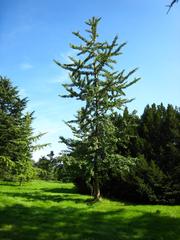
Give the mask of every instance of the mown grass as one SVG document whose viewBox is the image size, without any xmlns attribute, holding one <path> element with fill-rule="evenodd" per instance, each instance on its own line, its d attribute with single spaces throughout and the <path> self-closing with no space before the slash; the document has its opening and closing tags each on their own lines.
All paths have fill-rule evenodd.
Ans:
<svg viewBox="0 0 180 240">
<path fill-rule="evenodd" d="M 52 182 L 39 181 L 35 181 L 21 186 L 0 182 L 0 239 L 3 240 L 89 240 L 168 240 L 180 240 L 180 206 L 172 206 L 132 205 L 108 200 L 104 200 L 98 203 L 91 205 L 87 204 L 88 196 L 77 194 L 74 188 L 73 184 L 68 184 Z"/>
</svg>

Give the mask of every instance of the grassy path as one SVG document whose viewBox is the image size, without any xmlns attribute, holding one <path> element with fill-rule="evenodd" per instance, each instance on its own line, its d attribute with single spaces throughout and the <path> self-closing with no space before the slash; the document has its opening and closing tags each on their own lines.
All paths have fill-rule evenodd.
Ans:
<svg viewBox="0 0 180 240">
<path fill-rule="evenodd" d="M 86 200 L 90 197 L 77 194 L 74 189 L 72 184 L 57 183 L 41 181 L 36 181 L 26 184 L 21 187 L 1 182 L 0 185 L 0 240 L 89 240 L 164 240 L 180 240 L 180 206 L 162 206 L 140 205 L 130 205 L 118 202 L 107 200 L 91 205 L 87 205 Z"/>
</svg>

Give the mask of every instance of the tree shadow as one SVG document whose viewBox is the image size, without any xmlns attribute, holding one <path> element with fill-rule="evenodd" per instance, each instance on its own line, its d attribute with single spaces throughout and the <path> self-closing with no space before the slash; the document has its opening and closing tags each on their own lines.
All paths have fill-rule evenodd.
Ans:
<svg viewBox="0 0 180 240">
<path fill-rule="evenodd" d="M 66 204 L 45 204 L 33 203 L 34 206 L 27 207 L 21 204 L 15 204 L 12 206 L 7 206 L 0 209 L 0 239 L 5 240 L 72 240 L 154 240 L 180 240 L 180 219 L 161 215 L 161 211 L 157 211 L 154 213 L 148 213 L 137 209 L 129 209 L 128 205 L 119 206 L 118 210 L 110 211 L 104 210 L 93 206 L 81 205 L 77 205 L 73 203 L 85 203 L 89 197 L 87 195 L 85 198 L 75 193 L 75 189 L 63 188 L 54 188 L 50 189 L 42 188 L 36 191 L 28 192 L 15 191 L 17 192 L 3 192 L 3 194 L 15 198 L 23 198 L 24 202 L 33 202 L 40 201 L 44 202 L 49 201 L 56 203 L 64 201 L 70 201 Z"/>
<path fill-rule="evenodd" d="M 85 198 L 82 198 L 82 196 L 78 194 L 76 194 L 76 188 L 70 188 L 60 187 L 58 188 L 40 188 L 39 190 L 35 191 L 31 190 L 33 191 L 24 192 L 20 190 L 23 190 L 21 189 L 11 192 L 3 192 L 4 195 L 15 198 L 22 198 L 26 201 L 50 201 L 55 202 L 70 201 L 76 203 L 84 203 L 88 200 L 86 199 L 90 199 L 90 196 L 87 195 Z"/>
<path fill-rule="evenodd" d="M 15 198 L 24 198 L 24 200 L 29 202 L 30 201 L 50 201 L 55 202 L 70 201 L 76 203 L 85 203 L 89 197 L 88 196 L 86 197 L 88 198 L 84 199 L 80 196 L 79 197 L 75 195 L 71 196 L 73 194 L 52 194 L 54 195 L 43 194 L 39 191 L 40 192 L 34 192 L 30 193 L 20 192 L 19 193 L 15 192 L 3 192 L 4 195 Z"/>
<path fill-rule="evenodd" d="M 16 186 L 20 184 L 16 182 L 14 182 L 0 181 L 0 185 L 5 186 Z"/>
<path fill-rule="evenodd" d="M 0 239 L 7 240 L 60 240 L 136 240 L 155 240 L 159 239 L 166 240 L 178 240 L 180 235 L 180 219 L 177 219 L 165 216 L 161 216 L 155 213 L 150 214 L 141 211 L 141 215 L 137 217 L 123 217 L 127 210 L 123 209 L 116 211 L 103 212 L 101 211 L 87 211 L 87 209 L 70 207 L 64 208 L 55 206 L 46 208 L 42 207 L 26 207 L 17 203 L 16 205 L 6 207 L 0 210 Z"/>
<path fill-rule="evenodd" d="M 75 187 L 73 188 L 66 188 L 62 187 L 64 188 L 60 187 L 62 188 L 51 188 L 53 189 L 47 188 L 41 188 L 41 192 L 42 191 L 50 193 L 65 193 L 72 194 L 77 193 L 77 191 Z"/>
</svg>

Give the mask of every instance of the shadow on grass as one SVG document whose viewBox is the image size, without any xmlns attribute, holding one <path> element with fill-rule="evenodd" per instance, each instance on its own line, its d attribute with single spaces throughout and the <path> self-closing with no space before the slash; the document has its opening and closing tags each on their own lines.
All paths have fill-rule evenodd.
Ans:
<svg viewBox="0 0 180 240">
<path fill-rule="evenodd" d="M 138 210 L 129 210 L 128 207 L 123 208 L 119 207 L 116 211 L 104 211 L 85 205 L 76 205 L 73 203 L 83 203 L 87 200 L 82 198 L 83 197 L 75 193 L 75 189 L 63 188 L 54 188 L 50 189 L 46 188 L 39 189 L 41 190 L 29 192 L 5 192 L 2 194 L 16 198 L 23 198 L 24 201 L 40 201 L 44 202 L 49 201 L 57 202 L 66 201 L 71 201 L 72 203 L 66 205 L 60 204 L 53 205 L 53 203 L 49 205 L 43 204 L 37 202 L 36 206 L 32 206 L 28 207 L 20 204 L 16 204 L 0 209 L 0 239 L 3 240 L 180 240 L 180 219 L 173 218 L 168 216 L 161 216 L 160 212 L 152 213 L 148 213 Z"/>
<path fill-rule="evenodd" d="M 5 186 L 15 186 L 19 185 L 19 183 L 15 182 L 1 181 L 0 180 L 0 185 Z"/>
<path fill-rule="evenodd" d="M 72 194 L 77 193 L 77 191 L 75 187 L 73 188 L 64 188 L 60 187 L 62 188 L 51 188 L 53 189 L 47 188 L 41 188 L 41 191 L 52 193 L 65 193 Z"/>
<path fill-rule="evenodd" d="M 87 211 L 84 209 L 70 207 L 66 208 L 54 207 L 45 208 L 39 207 L 26 207 L 22 205 L 14 205 L 0 210 L 0 239 L 5 240 L 73 240 L 136 240 L 134 239 L 143 240 L 155 240 L 159 239 L 166 240 L 178 240 L 180 235 L 180 219 L 176 219 L 156 214 L 152 214 L 142 213 L 142 215 L 138 217 L 128 218 L 122 217 L 127 210 L 121 209 L 118 211 L 101 212 L 97 211 Z"/>
<path fill-rule="evenodd" d="M 57 202 L 68 201 L 72 201 L 76 203 L 85 203 L 86 201 L 86 199 L 83 199 L 80 195 L 79 197 L 75 195 L 63 193 L 59 194 L 47 195 L 49 194 L 41 194 L 43 193 L 39 191 L 37 192 L 28 193 L 22 192 L 3 192 L 4 195 L 9 196 L 15 198 L 24 198 L 25 201 L 48 201 Z"/>
</svg>

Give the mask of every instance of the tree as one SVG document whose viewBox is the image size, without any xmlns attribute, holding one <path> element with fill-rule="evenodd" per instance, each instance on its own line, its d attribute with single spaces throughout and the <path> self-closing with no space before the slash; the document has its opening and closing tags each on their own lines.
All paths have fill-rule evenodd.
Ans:
<svg viewBox="0 0 180 240">
<path fill-rule="evenodd" d="M 42 179 L 48 180 L 57 179 L 56 174 L 56 168 L 58 164 L 58 162 L 57 158 L 54 157 L 54 152 L 52 151 L 50 151 L 49 155 L 48 153 L 46 158 L 46 156 L 44 156 L 40 158 L 39 158 L 38 162 L 35 163 L 35 165 L 38 169 L 38 176 Z"/>
<path fill-rule="evenodd" d="M 75 147 L 77 142 L 81 142 L 85 146 L 84 161 L 87 161 L 89 171 L 91 174 L 93 181 L 93 191 L 94 199 L 97 200 L 100 198 L 100 181 L 103 165 L 106 158 L 112 151 L 115 144 L 114 133 L 115 130 L 113 125 L 107 116 L 107 114 L 116 110 L 120 110 L 125 104 L 131 100 L 126 99 L 124 90 L 139 80 L 137 77 L 136 79 L 129 81 L 129 77 L 137 70 L 134 69 L 125 75 L 125 70 L 119 71 L 114 70 L 114 66 L 116 63 L 115 57 L 119 56 L 123 47 L 127 44 L 126 43 L 118 44 L 118 38 L 116 35 L 111 43 L 105 42 L 99 42 L 98 37 L 97 28 L 100 18 L 92 18 L 85 22 L 90 27 L 86 30 L 89 34 L 88 39 L 77 32 L 72 33 L 81 40 L 82 44 L 78 45 L 70 44 L 71 48 L 77 50 L 77 58 L 69 57 L 72 63 L 65 64 L 55 61 L 60 67 L 68 71 L 71 83 L 63 85 L 68 93 L 62 97 L 74 98 L 85 103 L 78 112 L 75 120 L 67 122 L 67 124 L 72 130 L 76 140 L 60 138 L 61 140 L 69 146 L 71 150 Z"/>
<path fill-rule="evenodd" d="M 141 140 L 138 135 L 138 128 L 140 120 L 138 116 L 137 117 L 135 109 L 132 113 L 129 112 L 127 107 L 123 110 L 123 114 L 114 114 L 112 117 L 113 124 L 116 126 L 117 148 L 117 153 L 123 156 L 127 156 L 136 157 L 139 155 L 139 148 L 141 148 Z"/>
<path fill-rule="evenodd" d="M 27 98 L 20 98 L 18 88 L 14 87 L 9 79 L 0 76 L 0 170 L 2 178 L 11 178 L 15 177 L 21 182 L 24 180 L 30 179 L 34 173 L 31 159 L 33 150 L 41 147 L 41 145 L 35 145 L 34 147 L 34 142 L 40 138 L 44 134 L 40 134 L 36 136 L 33 135 L 33 130 L 31 126 L 33 119 L 33 113 L 25 113 L 27 102 Z"/>
<path fill-rule="evenodd" d="M 141 119 L 139 130 L 139 133 L 144 142 L 141 153 L 143 153 L 145 157 L 148 161 L 155 160 L 160 167 L 168 174 L 173 171 L 174 167 L 178 164 L 180 157 L 179 147 L 180 137 L 180 126 L 179 122 L 180 116 L 180 112 L 178 108 L 173 106 L 169 104 L 166 109 L 162 104 L 158 105 L 152 104 L 152 106 L 147 105 L 144 110 L 143 116 L 142 114 Z"/>
<path fill-rule="evenodd" d="M 165 190 L 164 197 L 167 201 L 176 202 L 180 201 L 180 186 L 179 181 L 180 157 L 180 109 L 169 104 L 166 109 L 162 104 L 158 105 L 152 104 L 152 106 L 147 105 L 141 118 L 139 129 L 139 136 L 141 137 L 143 144 L 140 153 L 144 155 L 145 159 L 149 162 L 154 161 L 159 167 L 163 172 L 168 180 L 167 184 L 163 186 Z"/>
<path fill-rule="evenodd" d="M 180 109 L 169 104 L 166 108 L 161 103 L 160 105 L 152 104 L 151 106 L 147 105 L 141 118 L 135 115 L 135 112 L 130 113 L 125 107 L 123 114 L 117 114 L 113 116 L 113 123 L 116 127 L 117 145 L 117 152 L 123 161 L 122 155 L 126 157 L 125 161 L 127 171 L 123 170 L 122 169 L 123 162 L 118 161 L 111 156 L 111 166 L 114 162 L 115 166 L 111 168 L 108 174 L 108 178 L 103 180 L 101 190 L 104 196 L 120 198 L 121 200 L 147 202 L 168 204 L 166 203 L 175 204 L 180 202 L 180 183 L 179 179 L 180 167 Z M 127 157 L 137 157 L 134 167 L 129 161 L 129 167 Z"/>
</svg>

